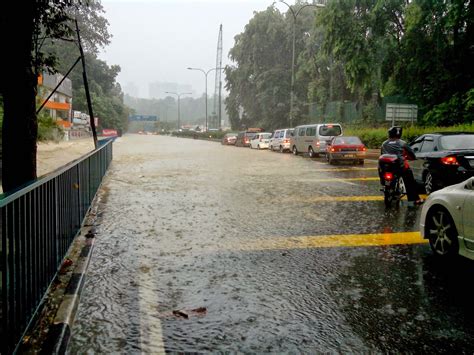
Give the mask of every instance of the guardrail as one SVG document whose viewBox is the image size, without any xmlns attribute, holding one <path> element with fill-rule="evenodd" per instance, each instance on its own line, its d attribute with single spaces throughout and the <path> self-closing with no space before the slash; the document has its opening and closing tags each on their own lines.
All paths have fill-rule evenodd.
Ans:
<svg viewBox="0 0 474 355">
<path fill-rule="evenodd" d="M 80 229 L 85 216 L 99 187 L 112 159 L 112 141 L 104 142 L 96 150 L 13 193 L 0 200 L 2 240 L 1 247 L 1 330 L 2 337 L 0 352 L 5 355 L 14 352 L 30 322 L 41 304 L 44 296 L 71 244 Z"/>
</svg>

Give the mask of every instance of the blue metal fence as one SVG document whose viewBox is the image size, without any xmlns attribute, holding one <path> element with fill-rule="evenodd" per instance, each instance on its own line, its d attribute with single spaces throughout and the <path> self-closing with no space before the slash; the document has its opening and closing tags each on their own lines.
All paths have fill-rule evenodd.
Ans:
<svg viewBox="0 0 474 355">
<path fill-rule="evenodd" d="M 2 340 L 0 350 L 2 354 L 12 353 L 16 347 L 39 305 L 80 227 L 112 159 L 112 141 L 109 141 L 83 157 L 50 174 L 43 177 L 22 189 L 7 196 L 0 200 L 2 240 L 1 247 L 1 312 L 2 319 L 0 332 Z"/>
</svg>

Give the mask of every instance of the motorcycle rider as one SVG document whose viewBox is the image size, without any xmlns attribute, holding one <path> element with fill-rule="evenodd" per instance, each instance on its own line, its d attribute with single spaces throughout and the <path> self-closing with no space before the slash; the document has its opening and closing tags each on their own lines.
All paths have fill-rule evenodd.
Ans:
<svg viewBox="0 0 474 355">
<path fill-rule="evenodd" d="M 402 132 L 402 127 L 394 126 L 388 130 L 388 138 L 382 145 L 381 150 L 381 154 L 390 154 L 397 155 L 400 163 L 401 175 L 405 185 L 408 201 L 418 205 L 423 203 L 423 201 L 417 193 L 417 185 L 414 178 L 413 173 L 406 160 L 415 160 L 416 158 L 414 151 L 411 148 L 405 141 L 401 140 Z"/>
</svg>

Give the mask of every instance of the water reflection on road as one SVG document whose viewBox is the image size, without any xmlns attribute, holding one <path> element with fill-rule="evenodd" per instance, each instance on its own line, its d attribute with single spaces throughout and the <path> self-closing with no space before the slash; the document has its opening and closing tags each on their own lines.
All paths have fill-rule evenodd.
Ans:
<svg viewBox="0 0 474 355">
<path fill-rule="evenodd" d="M 474 347 L 469 296 L 461 281 L 472 278 L 472 264 L 461 262 L 466 278 L 461 277 L 452 269 L 440 267 L 425 244 L 389 245 L 368 247 L 342 244 L 323 247 L 317 244 L 317 236 L 390 233 L 418 231 L 419 210 L 403 205 L 387 212 L 380 197 L 374 164 L 368 162 L 363 169 L 353 169 L 349 166 L 329 166 L 321 159 L 315 160 L 283 154 L 224 146 L 211 142 L 156 136 L 127 136 L 115 143 L 113 165 L 104 185 L 108 199 L 101 207 L 102 215 L 92 262 L 73 333 L 70 352 L 133 352 L 187 351 L 304 352 L 325 351 L 348 352 L 372 351 L 393 352 L 415 352 L 472 351 Z M 298 246 L 293 237 L 311 237 L 312 243 Z M 281 239 L 283 247 L 273 247 Z"/>
</svg>

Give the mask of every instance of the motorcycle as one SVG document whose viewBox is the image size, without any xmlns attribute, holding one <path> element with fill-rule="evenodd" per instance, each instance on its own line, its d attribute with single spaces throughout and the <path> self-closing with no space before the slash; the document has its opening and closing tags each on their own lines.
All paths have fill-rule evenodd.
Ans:
<svg viewBox="0 0 474 355">
<path fill-rule="evenodd" d="M 378 166 L 380 180 L 382 187 L 381 191 L 384 193 L 384 200 L 386 207 L 390 207 L 394 202 L 397 203 L 406 195 L 406 188 L 402 176 L 402 167 L 400 166 L 400 162 L 397 155 L 388 154 L 384 154 L 379 157 L 379 168 Z"/>
</svg>

